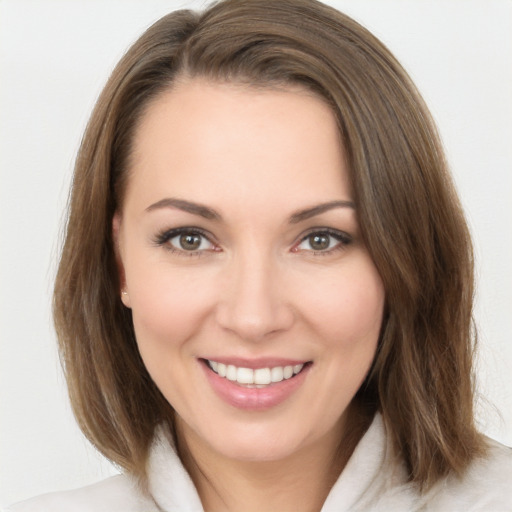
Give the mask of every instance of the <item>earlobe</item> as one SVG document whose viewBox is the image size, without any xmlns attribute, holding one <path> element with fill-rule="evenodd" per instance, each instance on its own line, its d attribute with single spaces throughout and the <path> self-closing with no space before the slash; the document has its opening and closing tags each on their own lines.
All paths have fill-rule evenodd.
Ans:
<svg viewBox="0 0 512 512">
<path fill-rule="evenodd" d="M 113 217 L 112 224 L 113 247 L 115 256 L 120 288 L 120 292 L 121 300 L 126 307 L 130 308 L 130 302 L 127 290 L 125 270 L 122 259 L 120 238 L 121 240 L 121 224 L 122 220 L 119 212 L 116 212 Z"/>
<path fill-rule="evenodd" d="M 122 290 L 121 293 L 121 300 L 126 307 L 129 308 L 131 307 L 128 293 L 126 290 Z"/>
</svg>

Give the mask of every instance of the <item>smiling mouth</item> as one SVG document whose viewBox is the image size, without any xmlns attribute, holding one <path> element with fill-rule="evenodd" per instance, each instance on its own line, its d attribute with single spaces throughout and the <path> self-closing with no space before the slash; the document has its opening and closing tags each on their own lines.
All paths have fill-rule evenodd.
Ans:
<svg viewBox="0 0 512 512">
<path fill-rule="evenodd" d="M 278 366 L 254 369 L 229 365 L 212 360 L 205 359 L 204 361 L 210 370 L 211 370 L 219 376 L 241 386 L 249 388 L 264 388 L 291 379 L 303 371 L 303 369 L 312 363 L 308 362 L 294 365 Z"/>
</svg>

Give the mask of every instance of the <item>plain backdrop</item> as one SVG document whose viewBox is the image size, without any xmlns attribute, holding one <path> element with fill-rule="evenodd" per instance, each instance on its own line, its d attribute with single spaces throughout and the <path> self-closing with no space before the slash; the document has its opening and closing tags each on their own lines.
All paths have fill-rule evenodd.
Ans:
<svg viewBox="0 0 512 512">
<path fill-rule="evenodd" d="M 117 472 L 85 442 L 72 418 L 58 361 L 50 311 L 52 283 L 58 257 L 59 237 L 74 158 L 88 115 L 108 75 L 128 46 L 153 22 L 168 11 L 183 7 L 201 8 L 205 2 L 149 0 L 0 0 L 0 423 L 0 502 L 7 503 L 45 492 L 85 485 Z M 512 1 L 504 0 L 334 0 L 329 2 L 370 28 L 398 57 L 419 87 L 436 118 L 474 238 L 477 257 L 478 283 L 476 317 L 480 335 L 479 390 L 488 403 L 479 405 L 479 423 L 487 434 L 512 446 L 512 47 Z"/>
</svg>

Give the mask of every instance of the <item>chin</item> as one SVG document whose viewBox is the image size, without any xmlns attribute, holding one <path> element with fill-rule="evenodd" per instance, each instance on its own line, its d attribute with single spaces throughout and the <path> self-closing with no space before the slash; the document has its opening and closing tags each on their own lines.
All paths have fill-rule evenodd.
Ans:
<svg viewBox="0 0 512 512">
<path fill-rule="evenodd" d="M 227 458 L 244 462 L 271 462 L 283 460 L 297 452 L 297 447 L 293 446 L 283 446 L 283 444 L 277 444 L 263 445 L 256 443 L 246 443 L 242 444 L 232 445 L 227 450 L 225 448 L 220 452 Z"/>
<path fill-rule="evenodd" d="M 314 438 L 311 437 L 309 432 L 291 432 L 288 424 L 281 428 L 263 428 L 259 425 L 255 425 L 245 428 L 225 430 L 227 435 L 211 439 L 209 444 L 216 452 L 229 459 L 250 462 L 269 462 L 283 460 L 314 443 Z"/>
</svg>

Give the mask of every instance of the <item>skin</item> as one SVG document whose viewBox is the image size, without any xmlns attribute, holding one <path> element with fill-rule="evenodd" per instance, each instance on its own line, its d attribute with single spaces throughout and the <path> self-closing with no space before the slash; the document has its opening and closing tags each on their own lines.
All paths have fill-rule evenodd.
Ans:
<svg viewBox="0 0 512 512">
<path fill-rule="evenodd" d="M 257 89 L 235 84 L 218 84 L 196 79 L 179 83 L 152 101 L 136 131 L 130 177 L 123 205 L 114 220 L 124 304 L 131 309 L 140 353 L 152 378 L 177 413 L 177 428 L 182 458 L 195 483 L 206 510 L 319 510 L 341 468 L 333 458 L 344 432 L 349 406 L 375 355 L 384 306 L 383 283 L 360 237 L 344 154 L 334 116 L 323 100 L 301 88 Z M 229 405 L 210 387 L 201 358 L 242 358 L 277 357 L 312 362 L 301 385 L 282 403 L 258 412 Z M 199 249 L 192 251 L 180 244 L 180 236 L 163 236 L 170 228 L 200 228 Z M 168 197 L 208 206 L 219 218 L 207 218 L 194 211 L 184 211 L 179 203 L 166 201 Z M 318 212 L 297 219 L 297 212 L 335 201 L 345 202 Z M 326 246 L 318 251 L 310 232 L 322 235 Z"/>
</svg>

